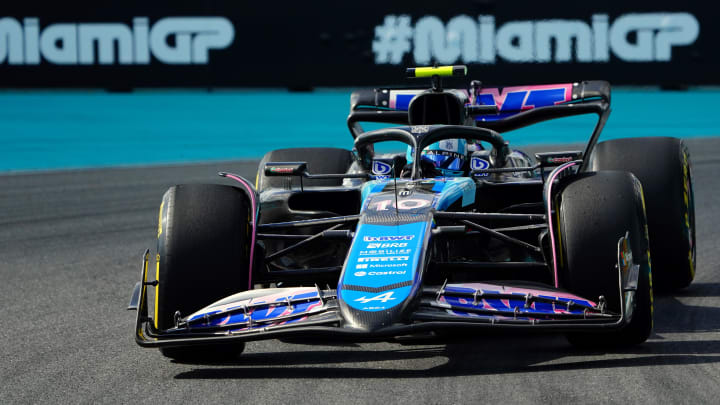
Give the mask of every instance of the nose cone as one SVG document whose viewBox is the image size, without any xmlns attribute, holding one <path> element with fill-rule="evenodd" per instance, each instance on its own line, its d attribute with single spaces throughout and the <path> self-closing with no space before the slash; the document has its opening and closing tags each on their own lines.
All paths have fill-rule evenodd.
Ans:
<svg viewBox="0 0 720 405">
<path fill-rule="evenodd" d="M 341 313 L 347 325 L 370 331 L 381 329 L 395 323 L 402 321 L 402 315 L 415 296 L 411 280 L 398 286 L 381 287 L 384 291 L 376 291 L 379 289 L 363 288 L 352 285 L 345 285 L 343 289 L 339 290 L 339 297 Z"/>
<path fill-rule="evenodd" d="M 361 219 L 338 285 L 338 296 L 341 313 L 349 326 L 373 331 L 401 321 L 406 308 L 413 303 L 419 289 L 423 263 L 421 259 L 427 239 L 426 230 L 429 229 L 429 222 L 391 223 L 367 223 Z"/>
</svg>

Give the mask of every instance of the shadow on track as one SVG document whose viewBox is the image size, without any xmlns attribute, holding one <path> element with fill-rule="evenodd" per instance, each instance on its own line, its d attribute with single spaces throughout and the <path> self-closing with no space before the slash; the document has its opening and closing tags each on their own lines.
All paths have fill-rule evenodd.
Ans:
<svg viewBox="0 0 720 405">
<path fill-rule="evenodd" d="M 676 292 L 672 294 L 666 294 L 661 296 L 662 299 L 667 296 L 682 297 L 720 297 L 720 283 L 709 283 L 695 282 L 688 287 L 682 290 Z"/>
<path fill-rule="evenodd" d="M 683 290 L 670 295 L 656 296 L 655 325 L 654 332 L 661 335 L 667 333 L 687 333 L 710 332 L 720 332 L 720 309 L 717 305 L 720 301 L 720 283 L 696 283 Z"/>
<path fill-rule="evenodd" d="M 656 317 L 655 332 L 645 344 L 629 349 L 609 350 L 580 350 L 569 345 L 562 336 L 545 334 L 494 333 L 469 340 L 444 342 L 433 339 L 408 342 L 399 348 L 374 350 L 371 345 L 337 344 L 327 350 L 297 351 L 285 351 L 266 353 L 249 353 L 227 361 L 209 363 L 185 363 L 209 368 L 200 368 L 178 374 L 176 379 L 248 379 L 279 378 L 283 379 L 316 378 L 340 379 L 351 378 L 429 378 L 455 376 L 619 368 L 628 367 L 669 366 L 714 363 L 720 363 L 720 340 L 697 340 L 685 334 L 720 331 L 720 308 L 685 304 L 680 301 L 695 301 L 720 296 L 720 283 L 698 283 L 679 293 L 667 296 L 660 296 L 656 302 Z"/>
<path fill-rule="evenodd" d="M 384 351 L 279 352 L 268 354 L 252 354 L 241 357 L 231 368 L 201 368 L 177 374 L 176 379 L 252 379 L 279 378 L 284 379 L 317 378 L 336 379 L 359 378 L 428 378 L 458 376 L 598 369 L 668 365 L 682 365 L 715 363 L 720 362 L 720 341 L 691 342 L 680 352 L 675 352 L 678 346 L 674 344 L 669 346 L 664 342 L 649 342 L 640 350 L 612 352 L 609 356 L 622 358 L 596 358 L 606 354 L 602 352 L 579 351 L 571 349 L 548 350 L 541 344 L 531 343 L 533 353 L 510 351 L 500 342 L 478 348 L 477 344 L 448 345 L 444 348 Z M 388 362 L 413 362 L 438 356 L 446 358 L 446 362 L 438 367 L 410 369 L 388 366 Z M 672 348 L 673 354 L 654 354 Z M 334 367 L 312 366 L 343 363 Z M 581 357 L 595 357 L 591 359 L 575 360 Z"/>
</svg>

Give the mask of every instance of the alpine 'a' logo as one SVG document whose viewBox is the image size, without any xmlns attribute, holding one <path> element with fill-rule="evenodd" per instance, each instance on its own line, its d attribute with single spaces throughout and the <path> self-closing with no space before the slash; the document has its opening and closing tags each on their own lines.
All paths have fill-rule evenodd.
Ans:
<svg viewBox="0 0 720 405">
<path fill-rule="evenodd" d="M 385 293 L 367 298 L 364 296 L 357 299 L 355 299 L 355 301 L 360 302 L 364 304 L 368 303 L 372 301 L 379 301 L 385 303 L 389 301 L 390 300 L 396 300 L 393 296 L 394 291 L 390 291 Z"/>
</svg>

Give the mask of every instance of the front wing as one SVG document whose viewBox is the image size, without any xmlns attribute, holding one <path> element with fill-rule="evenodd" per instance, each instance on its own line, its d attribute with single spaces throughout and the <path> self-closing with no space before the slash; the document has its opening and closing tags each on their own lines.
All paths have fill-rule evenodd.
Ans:
<svg viewBox="0 0 720 405">
<path fill-rule="evenodd" d="M 607 304 L 602 297 L 596 302 L 551 288 L 530 288 L 487 283 L 471 283 L 424 287 L 415 307 L 405 318 L 404 322 L 369 331 L 346 324 L 339 311 L 338 298 L 335 290 L 322 290 L 317 287 L 273 288 L 245 291 L 226 298 L 183 318 L 177 316 L 174 329 L 157 330 L 148 314 L 147 287 L 156 283 L 147 281 L 148 251 L 144 255 L 140 282 L 136 285 L 129 308 L 137 310 L 135 338 L 139 345 L 147 347 L 167 347 L 247 341 L 289 337 L 312 337 L 346 339 L 356 341 L 384 340 L 397 336 L 448 329 L 512 328 L 517 329 L 565 331 L 594 330 L 613 330 L 621 328 L 630 321 L 637 284 L 637 268 L 629 269 L 623 258 L 621 247 L 625 238 L 621 238 L 618 244 L 618 287 L 621 293 L 620 314 L 606 310 Z"/>
</svg>

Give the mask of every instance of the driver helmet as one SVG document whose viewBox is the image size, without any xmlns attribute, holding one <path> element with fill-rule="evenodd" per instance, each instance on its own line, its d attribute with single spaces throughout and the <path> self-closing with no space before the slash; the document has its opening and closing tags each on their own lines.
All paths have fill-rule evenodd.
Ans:
<svg viewBox="0 0 720 405">
<path fill-rule="evenodd" d="M 432 163 L 436 170 L 446 177 L 452 177 L 464 175 L 465 164 L 467 159 L 467 141 L 464 139 L 446 139 L 433 143 L 422 150 L 421 155 L 422 160 Z M 413 148 L 408 147 L 406 156 L 408 164 L 413 163 Z"/>
</svg>

